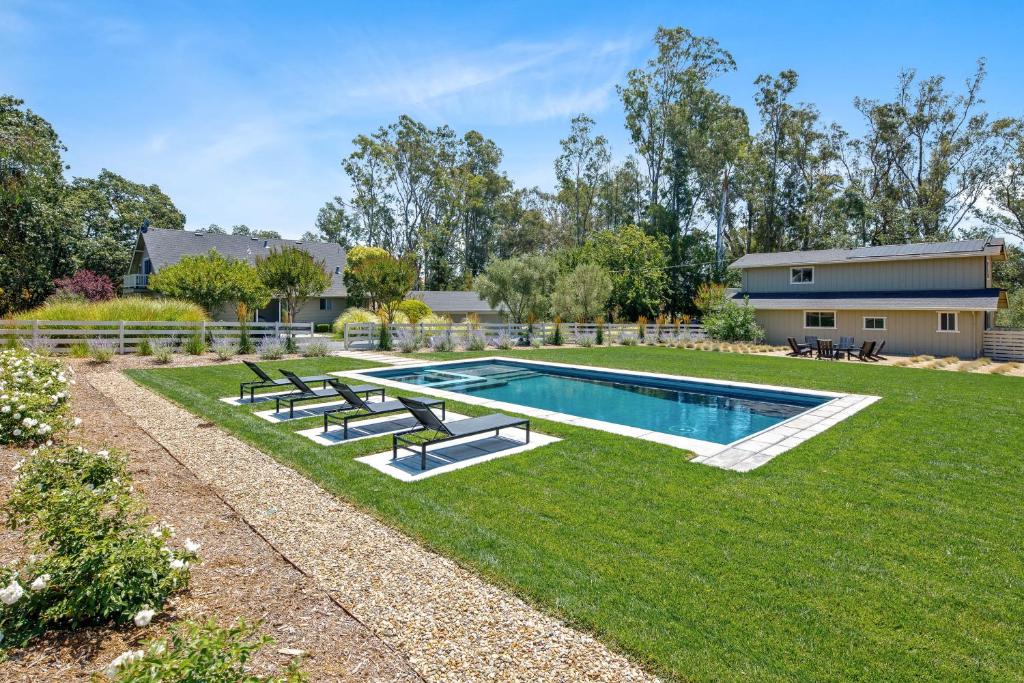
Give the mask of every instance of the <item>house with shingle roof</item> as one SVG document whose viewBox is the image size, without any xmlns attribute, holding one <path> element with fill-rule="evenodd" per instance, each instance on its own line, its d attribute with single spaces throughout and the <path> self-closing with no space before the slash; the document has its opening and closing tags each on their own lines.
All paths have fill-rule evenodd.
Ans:
<svg viewBox="0 0 1024 683">
<path fill-rule="evenodd" d="M 741 287 L 728 294 L 737 302 L 752 306 L 770 344 L 785 345 L 790 336 L 803 342 L 805 336 L 828 338 L 853 337 L 857 340 L 886 340 L 886 350 L 899 354 L 924 354 L 976 358 L 982 354 L 985 330 L 993 328 L 995 312 L 1007 305 L 1005 292 L 993 286 L 992 263 L 1006 258 L 1004 240 L 994 238 L 932 243 L 908 244 L 856 248 L 746 254 L 728 267 L 741 271 Z"/>
<path fill-rule="evenodd" d="M 149 275 L 175 263 L 185 256 L 202 255 L 214 250 L 226 257 L 246 261 L 254 266 L 258 257 L 268 255 L 271 250 L 292 247 L 305 251 L 324 264 L 332 282 L 327 290 L 303 303 L 296 315 L 296 322 L 330 323 L 345 310 L 347 293 L 343 280 L 347 252 L 339 244 L 283 239 L 271 239 L 197 231 L 172 230 L 149 227 L 140 231 L 128 273 L 124 276 L 122 288 L 125 293 L 148 294 Z M 408 297 L 423 300 L 435 313 L 448 316 L 457 321 L 464 320 L 467 314 L 474 313 L 486 322 L 501 320 L 501 313 L 493 309 L 474 292 L 414 291 Z M 254 314 L 259 321 L 276 322 L 281 320 L 281 302 L 275 299 Z M 214 318 L 234 320 L 234 310 L 214 311 Z"/>
</svg>

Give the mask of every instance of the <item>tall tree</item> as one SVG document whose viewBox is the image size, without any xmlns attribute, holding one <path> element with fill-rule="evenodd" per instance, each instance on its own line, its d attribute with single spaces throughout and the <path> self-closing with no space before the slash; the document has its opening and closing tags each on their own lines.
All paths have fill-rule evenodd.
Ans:
<svg viewBox="0 0 1024 683">
<path fill-rule="evenodd" d="M 988 224 L 1020 239 L 1024 240 L 1024 119 L 1001 119 L 994 124 L 993 129 L 999 143 L 999 166 L 990 190 L 988 206 L 976 213 Z"/>
<path fill-rule="evenodd" d="M 0 96 L 0 246 L 0 317 L 36 305 L 53 290 L 53 278 L 69 275 L 74 271 L 72 235 L 65 229 L 66 215 L 63 203 L 66 190 L 61 154 L 66 150 L 53 128 L 46 120 L 23 106 L 24 101 L 8 96 Z"/>
<path fill-rule="evenodd" d="M 399 306 L 412 289 L 417 279 L 417 269 L 411 257 L 396 258 L 387 253 L 366 255 L 352 270 L 352 278 L 359 283 L 362 290 L 376 303 L 383 323 L 393 322 Z M 389 324 L 380 325 L 379 348 L 386 350 L 391 348 L 391 341 Z"/>
<path fill-rule="evenodd" d="M 593 231 L 595 218 L 594 209 L 601 187 L 606 184 L 611 157 L 606 137 L 593 134 L 594 120 L 585 114 L 579 114 L 570 121 L 570 135 L 559 141 L 563 152 L 555 161 L 555 173 L 559 186 L 558 198 L 567 208 L 573 229 L 575 244 L 580 247 Z"/>
<path fill-rule="evenodd" d="M 626 226 L 618 231 L 603 231 L 596 234 L 583 248 L 583 260 L 599 264 L 610 273 L 612 281 L 610 301 L 613 314 L 632 321 L 641 315 L 654 316 L 661 312 L 667 287 L 666 270 L 668 263 L 666 256 L 667 242 L 663 236 L 650 236 L 637 226 Z"/>
<path fill-rule="evenodd" d="M 284 300 L 287 316 L 287 322 L 293 322 L 299 307 L 303 300 L 320 294 L 330 286 L 331 280 L 325 269 L 324 262 L 316 259 L 308 253 L 295 247 L 286 247 L 279 249 L 272 249 L 266 257 L 258 257 L 256 267 L 259 278 L 274 296 Z"/>
<path fill-rule="evenodd" d="M 154 227 L 179 230 L 185 227 L 186 217 L 157 185 L 137 183 L 104 168 L 96 178 L 74 178 L 65 201 L 76 239 L 76 262 L 79 268 L 86 268 L 119 281 L 128 270 L 140 226 L 147 219 Z"/>
<path fill-rule="evenodd" d="M 532 315 L 539 318 L 547 316 L 550 310 L 550 294 L 557 272 L 556 263 L 548 256 L 534 255 L 491 261 L 485 270 L 474 282 L 474 289 L 494 308 L 504 307 L 513 323 L 526 323 Z"/>
</svg>

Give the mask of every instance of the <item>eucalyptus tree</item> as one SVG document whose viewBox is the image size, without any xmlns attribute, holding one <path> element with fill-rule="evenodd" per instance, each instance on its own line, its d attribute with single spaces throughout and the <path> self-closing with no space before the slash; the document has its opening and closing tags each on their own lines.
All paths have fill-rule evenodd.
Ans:
<svg viewBox="0 0 1024 683">
<path fill-rule="evenodd" d="M 986 223 L 1020 239 L 1024 240 L 1024 119 L 1002 119 L 993 124 L 993 131 L 999 143 L 999 165 L 990 189 L 989 200 L 985 208 L 977 212 Z"/>
<path fill-rule="evenodd" d="M 607 140 L 604 136 L 593 134 L 594 120 L 585 114 L 580 114 L 571 119 L 569 135 L 560 141 L 562 152 L 554 164 L 556 178 L 559 186 L 558 198 L 567 208 L 576 246 L 581 246 L 594 229 L 595 219 L 595 206 L 601 187 L 607 183 L 611 156 Z"/>
</svg>

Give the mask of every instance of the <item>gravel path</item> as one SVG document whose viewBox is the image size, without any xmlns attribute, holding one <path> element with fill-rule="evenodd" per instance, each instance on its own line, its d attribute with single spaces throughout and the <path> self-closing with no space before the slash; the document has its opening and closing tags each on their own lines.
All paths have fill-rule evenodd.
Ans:
<svg viewBox="0 0 1024 683">
<path fill-rule="evenodd" d="M 92 375 L 92 384 L 218 493 L 280 552 L 324 588 L 378 636 L 404 654 L 421 675 L 431 681 L 643 681 L 656 680 L 591 637 L 544 614 L 451 561 L 433 553 L 350 504 L 328 494 L 306 478 L 236 438 L 204 425 L 203 420 L 140 386 L 116 371 Z"/>
</svg>

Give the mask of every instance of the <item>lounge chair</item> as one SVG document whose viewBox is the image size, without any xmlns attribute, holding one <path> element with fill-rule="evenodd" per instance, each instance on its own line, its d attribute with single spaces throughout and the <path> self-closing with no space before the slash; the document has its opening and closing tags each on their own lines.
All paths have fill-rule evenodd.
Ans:
<svg viewBox="0 0 1024 683">
<path fill-rule="evenodd" d="M 874 349 L 870 355 L 870 360 L 877 361 L 883 361 L 888 359 L 880 354 L 885 346 L 885 340 L 882 340 L 878 345 L 876 349 Z"/>
<path fill-rule="evenodd" d="M 817 359 L 823 359 L 836 360 L 836 352 L 832 340 L 828 339 L 817 339 Z"/>
<path fill-rule="evenodd" d="M 813 349 L 817 349 L 818 343 L 818 336 L 813 336 L 807 335 L 809 336 L 805 336 L 805 344 L 806 344 Z"/>
<path fill-rule="evenodd" d="M 806 344 L 801 344 L 793 337 L 788 337 L 788 343 L 791 349 L 791 352 L 785 355 L 797 357 L 813 354 L 813 348 Z"/>
<path fill-rule="evenodd" d="M 841 336 L 837 345 L 837 351 L 844 352 L 850 350 L 856 350 L 856 345 L 854 337 L 845 337 Z"/>
<path fill-rule="evenodd" d="M 497 413 L 447 422 L 438 419 L 427 405 L 421 401 L 402 397 L 397 398 L 412 414 L 420 424 L 419 427 L 393 434 L 392 459 L 396 459 L 400 447 L 421 453 L 421 470 L 425 470 L 427 465 L 427 447 L 436 444 L 464 437 L 482 434 L 494 431 L 496 437 L 502 428 L 523 426 L 527 435 L 524 443 L 530 443 L 530 419 L 513 417 Z M 421 441 L 413 440 L 405 437 L 422 432 L 434 432 L 438 437 Z"/>
<path fill-rule="evenodd" d="M 292 386 L 291 380 L 285 378 L 275 379 L 270 376 L 256 363 L 249 361 L 242 362 L 259 377 L 258 381 L 241 382 L 239 399 L 244 399 L 244 393 L 249 390 L 251 403 L 254 399 L 255 389 L 288 387 Z M 327 382 L 335 377 L 328 375 L 317 375 L 313 376 L 301 377 L 302 381 L 311 384 L 320 381 L 325 389 L 327 386 Z"/>
<path fill-rule="evenodd" d="M 336 388 L 332 387 L 317 390 L 310 387 L 298 376 L 288 370 L 281 370 L 282 374 L 296 387 L 297 391 L 289 394 L 275 396 L 275 412 L 280 412 L 281 401 L 287 402 L 289 406 L 289 419 L 294 418 L 294 407 L 295 403 L 323 398 L 340 397 L 341 395 Z M 367 397 L 375 393 L 379 394 L 383 401 L 384 395 L 384 389 L 373 385 L 359 385 L 351 388 L 352 392 L 356 394 L 361 394 Z M 331 379 L 336 379 L 332 375 Z"/>
<path fill-rule="evenodd" d="M 873 360 L 872 356 L 876 343 L 875 341 L 864 341 L 859 350 L 855 351 L 851 350 L 847 352 L 847 359 L 849 360 L 855 357 L 860 361 L 869 362 Z"/>
<path fill-rule="evenodd" d="M 371 416 L 380 415 L 405 411 L 406 407 L 400 400 L 392 400 L 373 403 L 368 403 L 363 399 L 346 384 L 336 378 L 329 381 L 331 385 L 348 402 L 347 406 L 332 409 L 325 412 L 323 416 L 324 432 L 328 431 L 330 422 L 336 422 L 341 421 L 343 425 L 343 439 L 347 439 L 350 420 Z M 441 420 L 446 418 L 446 408 L 444 399 L 424 398 L 418 401 L 425 405 L 433 407 L 439 406 L 441 410 Z M 353 414 L 340 415 L 353 410 L 361 411 Z"/>
</svg>

